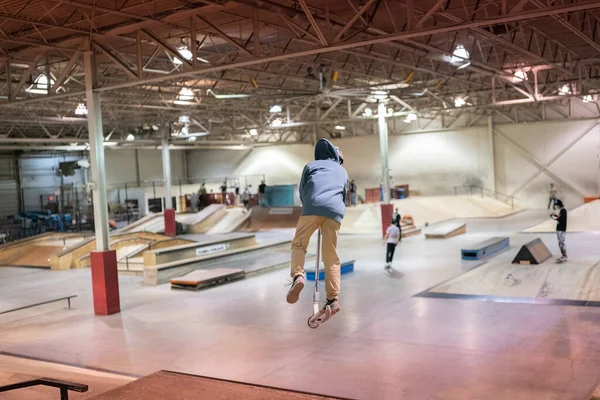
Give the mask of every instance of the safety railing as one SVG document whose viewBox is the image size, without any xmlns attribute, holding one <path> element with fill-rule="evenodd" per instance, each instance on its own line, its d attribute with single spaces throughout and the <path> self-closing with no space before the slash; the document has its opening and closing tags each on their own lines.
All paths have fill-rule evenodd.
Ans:
<svg viewBox="0 0 600 400">
<path fill-rule="evenodd" d="M 58 388 L 60 391 L 60 400 L 69 400 L 69 391 L 81 393 L 88 391 L 88 385 L 48 378 L 42 378 L 37 378 L 25 380 L 1 386 L 0 387 L 0 392 L 5 392 L 36 386 L 45 386 Z"/>
<path fill-rule="evenodd" d="M 473 185 L 474 186 L 454 186 L 454 192 L 455 196 L 460 195 L 468 194 L 473 195 L 481 195 L 482 198 L 487 196 L 504 202 L 512 206 L 510 207 L 514 209 L 514 203 L 515 197 L 510 195 L 505 194 L 497 191 Z"/>
</svg>

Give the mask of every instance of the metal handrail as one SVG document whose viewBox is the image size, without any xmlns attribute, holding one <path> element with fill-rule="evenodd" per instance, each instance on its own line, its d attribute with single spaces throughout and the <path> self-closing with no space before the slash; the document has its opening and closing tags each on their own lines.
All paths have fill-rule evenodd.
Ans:
<svg viewBox="0 0 600 400">
<path fill-rule="evenodd" d="M 514 208 L 514 204 L 515 196 L 510 195 L 490 189 L 479 186 L 473 185 L 464 185 L 462 186 L 454 186 L 454 193 L 456 197 L 459 193 L 459 189 L 469 189 L 472 196 L 478 192 L 480 192 L 482 199 L 486 194 L 490 197 L 494 197 L 495 199 L 503 201 L 511 205 L 511 208 Z M 499 195 L 504 198 L 503 200 L 498 198 Z"/>
<path fill-rule="evenodd" d="M 88 385 L 48 378 L 44 378 L 42 377 L 2 386 L 0 386 L 0 392 L 5 392 L 40 385 L 58 388 L 60 391 L 60 400 L 68 400 L 69 396 L 69 391 L 72 391 L 81 393 L 89 391 Z"/>
<path fill-rule="evenodd" d="M 78 296 L 76 295 L 70 295 L 72 296 L 68 296 L 56 299 L 46 301 L 33 304 L 13 309 L 0 312 L 0 315 L 6 314 L 8 313 L 22 310 L 39 306 L 64 300 L 67 300 L 68 304 L 68 308 L 71 309 L 71 298 L 74 298 Z"/>
</svg>

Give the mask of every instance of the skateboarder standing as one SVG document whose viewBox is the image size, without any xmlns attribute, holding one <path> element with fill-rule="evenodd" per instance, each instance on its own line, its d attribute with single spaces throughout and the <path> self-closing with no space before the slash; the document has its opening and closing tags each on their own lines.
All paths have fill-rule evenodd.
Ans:
<svg viewBox="0 0 600 400">
<path fill-rule="evenodd" d="M 292 242 L 291 261 L 291 276 L 293 280 L 287 296 L 287 302 L 291 304 L 297 302 L 305 283 L 304 272 L 305 257 L 310 238 L 317 229 L 321 229 L 322 237 L 322 257 L 326 274 L 325 283 L 327 295 L 327 301 L 323 309 L 330 307 L 332 316 L 340 310 L 338 299 L 340 287 L 340 259 L 337 252 L 337 241 L 341 223 L 346 211 L 345 203 L 348 186 L 348 176 L 343 166 L 343 156 L 340 150 L 326 139 L 322 138 L 317 143 L 315 147 L 315 160 L 304 167 L 299 187 L 300 198 L 302 203 L 302 215 L 298 221 L 294 238 Z"/>
<path fill-rule="evenodd" d="M 560 199 L 556 199 L 555 203 L 559 210 L 559 214 L 552 214 L 552 218 L 557 221 L 557 228 L 556 228 L 559 247 L 562 255 L 561 257 L 557 259 L 557 262 L 560 263 L 566 262 L 568 258 L 567 256 L 566 243 L 565 245 L 567 226 L 567 211 L 564 205 Z"/>
<path fill-rule="evenodd" d="M 399 240 L 400 242 L 402 239 L 402 233 L 401 220 L 402 218 L 400 213 L 399 212 L 398 208 L 396 208 L 394 213 L 393 215 L 393 219 L 394 225 L 396 225 L 400 231 Z"/>
<path fill-rule="evenodd" d="M 400 240 L 400 230 L 396 224 L 395 218 L 390 222 L 390 226 L 387 229 L 384 239 L 384 243 L 388 244 L 387 245 L 386 254 L 386 262 L 385 269 L 391 268 L 391 266 L 396 246 Z"/>
<path fill-rule="evenodd" d="M 357 187 L 354 180 L 351 180 L 349 187 L 350 196 L 351 204 L 352 206 L 356 206 L 357 196 Z"/>
</svg>

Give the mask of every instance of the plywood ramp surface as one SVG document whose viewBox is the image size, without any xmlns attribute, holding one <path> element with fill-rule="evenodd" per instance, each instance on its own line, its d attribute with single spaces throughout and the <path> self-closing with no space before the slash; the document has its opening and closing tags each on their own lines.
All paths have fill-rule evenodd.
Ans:
<svg viewBox="0 0 600 400">
<path fill-rule="evenodd" d="M 137 400 L 160 399 L 195 400 L 230 400 L 234 399 L 253 400 L 303 400 L 336 399 L 336 398 L 296 392 L 274 388 L 214 379 L 163 371 L 148 376 L 93 398 L 99 400 Z"/>
<path fill-rule="evenodd" d="M 229 233 L 235 231 L 239 227 L 245 222 L 247 221 L 251 214 L 251 212 L 246 211 L 242 208 L 232 208 L 226 210 L 225 216 L 218 221 L 213 227 L 208 230 L 207 234 L 224 233 Z"/>
<path fill-rule="evenodd" d="M 562 299 L 569 300 L 600 301 L 600 264 L 595 260 L 570 260 L 565 264 L 556 264 L 550 261 L 537 265 L 529 265 L 509 264 L 501 262 L 487 264 L 470 271 L 456 278 L 435 287 L 429 292 L 438 293 L 473 295 L 482 295 L 506 297 Z"/>
<path fill-rule="evenodd" d="M 252 208 L 252 213 L 249 219 L 250 225 L 243 230 L 253 232 L 272 229 L 278 229 L 295 228 L 302 212 L 302 207 L 279 207 L 275 208 L 257 207 Z"/>
<path fill-rule="evenodd" d="M 437 239 L 450 238 L 462 234 L 466 233 L 466 224 L 462 223 L 446 223 L 425 232 L 425 238 L 432 238 Z"/>
<path fill-rule="evenodd" d="M 24 266 L 51 267 L 50 258 L 53 256 L 58 254 L 63 251 L 64 246 L 47 246 L 33 245 L 23 251 L 5 259 L 0 262 L 4 265 Z"/>
<path fill-rule="evenodd" d="M 600 200 L 595 200 L 568 211 L 568 232 L 579 232 L 600 231 Z M 547 221 L 528 229 L 524 232 L 540 233 L 556 231 L 557 222 L 550 218 Z M 557 209 L 554 213 L 558 213 Z"/>
</svg>

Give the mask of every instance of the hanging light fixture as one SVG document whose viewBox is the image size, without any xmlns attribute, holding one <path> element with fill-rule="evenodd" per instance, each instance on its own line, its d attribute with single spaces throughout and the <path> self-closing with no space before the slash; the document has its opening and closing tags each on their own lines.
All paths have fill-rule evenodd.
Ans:
<svg viewBox="0 0 600 400">
<path fill-rule="evenodd" d="M 461 107 L 467 104 L 464 98 L 460 97 L 456 97 L 454 101 L 455 108 L 456 107 Z"/>
<path fill-rule="evenodd" d="M 571 89 L 569 85 L 567 84 L 566 84 L 562 86 L 558 89 L 558 94 L 562 96 L 571 94 Z"/>
<path fill-rule="evenodd" d="M 180 115 L 178 119 L 178 122 L 181 123 L 189 123 L 190 119 L 189 120 L 189 116 L 185 115 Z"/>
<path fill-rule="evenodd" d="M 373 115 L 373 110 L 371 108 L 367 107 L 366 107 L 363 112 L 363 116 L 369 117 Z"/>
<path fill-rule="evenodd" d="M 282 123 L 283 123 L 281 118 L 277 118 L 275 119 L 271 122 L 271 126 L 273 127 L 277 127 L 282 125 Z"/>
<path fill-rule="evenodd" d="M 127 141 L 133 141 L 135 140 L 135 136 L 131 133 L 127 135 L 126 140 Z"/>
<path fill-rule="evenodd" d="M 522 69 L 517 69 L 519 70 L 516 70 L 513 76 L 513 82 L 517 83 L 520 82 L 524 82 L 528 80 L 528 76 L 526 72 Z"/>
<path fill-rule="evenodd" d="M 258 130 L 254 128 L 253 128 L 249 130 L 249 134 L 252 136 L 254 136 L 258 135 Z"/>
<path fill-rule="evenodd" d="M 472 63 L 468 60 L 470 59 L 470 54 L 468 50 L 462 45 L 457 45 L 452 54 L 451 61 L 454 64 L 459 64 L 457 69 L 462 69 L 467 67 Z"/>
<path fill-rule="evenodd" d="M 24 90 L 29 93 L 40 94 L 48 94 L 48 90 L 49 86 L 48 77 L 42 73 L 37 77 L 32 85 Z M 50 78 L 50 86 L 54 85 L 54 79 Z"/>
<path fill-rule="evenodd" d="M 282 111 L 282 106 L 280 105 L 274 105 L 270 107 L 269 112 L 272 113 L 281 113 Z"/>
<path fill-rule="evenodd" d="M 594 99 L 592 95 L 584 95 L 582 99 L 584 103 L 590 103 L 594 102 Z"/>
<path fill-rule="evenodd" d="M 76 108 L 74 113 L 76 114 L 74 115 L 87 115 L 88 113 L 87 107 L 86 107 L 84 103 L 79 103 Z"/>
<path fill-rule="evenodd" d="M 336 125 L 335 128 L 337 130 L 344 130 L 346 129 L 345 126 L 341 125 Z"/>
<path fill-rule="evenodd" d="M 412 112 L 411 112 L 407 114 L 406 120 L 408 120 L 410 122 L 415 121 L 417 120 L 417 116 L 416 113 Z"/>
</svg>

